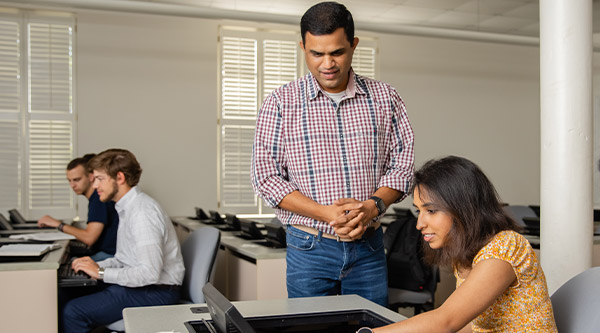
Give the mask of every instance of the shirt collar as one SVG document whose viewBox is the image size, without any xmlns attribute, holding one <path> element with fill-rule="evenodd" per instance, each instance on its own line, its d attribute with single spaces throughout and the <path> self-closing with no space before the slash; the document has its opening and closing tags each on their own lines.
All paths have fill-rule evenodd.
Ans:
<svg viewBox="0 0 600 333">
<path fill-rule="evenodd" d="M 359 76 L 355 74 L 351 67 L 349 75 L 350 78 L 346 90 L 346 98 L 354 98 L 356 94 L 360 94 L 364 95 L 366 93 L 360 84 L 358 84 Z M 310 83 L 311 87 L 309 94 L 310 94 L 309 99 L 314 99 L 318 96 L 319 92 L 325 94 L 322 88 L 314 76 L 309 72 Z"/>
<path fill-rule="evenodd" d="M 119 214 L 122 214 L 128 207 L 131 203 L 137 196 L 140 192 L 136 185 L 134 186 L 118 201 L 115 204 L 115 208 Z"/>
</svg>

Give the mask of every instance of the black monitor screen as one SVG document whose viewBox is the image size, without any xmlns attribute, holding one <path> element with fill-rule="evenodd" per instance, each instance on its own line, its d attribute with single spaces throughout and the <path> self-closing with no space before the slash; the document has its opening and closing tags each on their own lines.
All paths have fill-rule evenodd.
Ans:
<svg viewBox="0 0 600 333">
<path fill-rule="evenodd" d="M 26 224 L 27 222 L 17 209 L 10 209 L 9 212 L 10 219 L 13 224 Z"/>
<path fill-rule="evenodd" d="M 226 333 L 240 332 L 249 333 L 254 333 L 255 331 L 241 315 L 234 305 L 221 294 L 211 283 L 208 283 L 202 288 L 212 321 L 218 330 L 219 332 Z"/>
<path fill-rule="evenodd" d="M 229 228 L 233 229 L 234 230 L 241 230 L 241 226 L 238 218 L 233 214 L 226 214 L 225 213 L 226 217 L 225 221 Z"/>
<path fill-rule="evenodd" d="M 263 239 L 264 237 L 254 221 L 247 220 L 241 219 L 243 220 L 239 220 L 240 225 L 242 233 L 242 234 L 248 238 L 253 239 Z"/>
<path fill-rule="evenodd" d="M 211 219 L 215 222 L 219 223 L 223 223 L 224 222 L 219 212 L 213 210 L 209 210 L 210 218 Z"/>
<path fill-rule="evenodd" d="M 1 214 L 0 215 L 0 230 L 13 230 L 13 227 L 7 219 Z"/>
<path fill-rule="evenodd" d="M 195 206 L 196 217 L 201 220 L 206 220 L 210 219 L 208 215 L 206 214 L 202 208 L 196 207 Z"/>
<path fill-rule="evenodd" d="M 286 232 L 284 227 L 280 224 L 266 223 L 265 225 L 267 232 L 266 238 L 270 241 L 274 243 L 277 247 L 286 247 Z"/>
</svg>

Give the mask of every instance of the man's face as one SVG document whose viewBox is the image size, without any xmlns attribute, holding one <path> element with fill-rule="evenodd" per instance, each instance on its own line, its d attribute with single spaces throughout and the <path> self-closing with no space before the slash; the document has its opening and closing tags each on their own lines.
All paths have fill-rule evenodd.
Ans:
<svg viewBox="0 0 600 333">
<path fill-rule="evenodd" d="M 304 49 L 306 63 L 308 68 L 324 90 L 331 93 L 337 93 L 345 90 L 347 86 L 349 77 L 349 70 L 351 66 L 354 49 L 358 43 L 358 38 L 354 38 L 354 45 L 350 44 L 343 28 L 339 28 L 331 34 L 316 36 L 306 31 L 304 42 L 299 44 Z"/>
<path fill-rule="evenodd" d="M 82 165 L 79 165 L 74 168 L 66 171 L 67 179 L 71 188 L 76 194 L 81 195 L 85 194 L 91 186 L 91 178 L 86 172 Z"/>
<path fill-rule="evenodd" d="M 99 170 L 93 170 L 94 177 L 94 181 L 93 186 L 96 190 L 98 194 L 101 201 L 106 202 L 110 201 L 114 199 L 118 192 L 118 186 L 116 180 L 110 177 L 106 172 Z"/>
</svg>

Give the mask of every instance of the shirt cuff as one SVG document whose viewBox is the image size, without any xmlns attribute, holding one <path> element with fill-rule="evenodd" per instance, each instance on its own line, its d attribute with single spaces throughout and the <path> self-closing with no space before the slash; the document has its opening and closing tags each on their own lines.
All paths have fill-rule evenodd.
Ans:
<svg viewBox="0 0 600 333">
<path fill-rule="evenodd" d="M 105 268 L 103 281 L 107 283 L 112 283 L 112 284 L 116 283 L 118 275 L 118 269 L 112 268 Z"/>
</svg>

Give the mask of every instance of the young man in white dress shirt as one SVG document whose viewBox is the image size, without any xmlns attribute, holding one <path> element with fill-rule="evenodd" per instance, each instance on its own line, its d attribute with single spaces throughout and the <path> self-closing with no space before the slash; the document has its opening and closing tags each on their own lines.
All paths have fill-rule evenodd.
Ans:
<svg viewBox="0 0 600 333">
<path fill-rule="evenodd" d="M 64 332 L 85 332 L 95 327 L 109 324 L 122 318 L 122 310 L 127 307 L 166 305 L 176 303 L 180 297 L 180 288 L 184 275 L 184 267 L 179 243 L 172 222 L 156 201 L 137 188 L 142 170 L 134 155 L 129 151 L 121 149 L 110 149 L 101 153 L 89 162 L 94 174 L 94 187 L 103 202 L 114 200 L 120 221 L 117 237 L 117 250 L 114 257 L 96 263 L 89 257 L 80 258 L 73 261 L 72 266 L 75 271 L 83 271 L 92 277 L 104 281 L 104 289 L 99 292 L 73 299 L 66 304 L 62 312 L 62 327 Z"/>
</svg>

